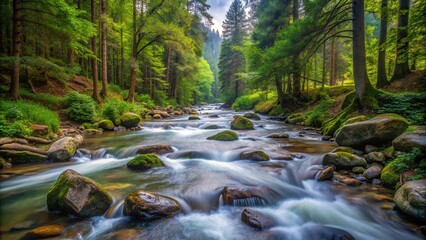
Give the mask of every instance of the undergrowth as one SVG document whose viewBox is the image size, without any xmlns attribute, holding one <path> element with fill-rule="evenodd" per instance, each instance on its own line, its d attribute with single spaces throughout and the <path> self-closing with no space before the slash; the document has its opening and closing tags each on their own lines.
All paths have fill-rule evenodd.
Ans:
<svg viewBox="0 0 426 240">
<path fill-rule="evenodd" d="M 404 117 L 408 120 L 411 125 L 419 125 L 423 124 L 426 120 L 426 93 L 392 93 L 384 92 L 380 91 L 378 95 L 379 102 L 380 106 L 378 113 L 395 113 L 400 115 Z"/>
</svg>

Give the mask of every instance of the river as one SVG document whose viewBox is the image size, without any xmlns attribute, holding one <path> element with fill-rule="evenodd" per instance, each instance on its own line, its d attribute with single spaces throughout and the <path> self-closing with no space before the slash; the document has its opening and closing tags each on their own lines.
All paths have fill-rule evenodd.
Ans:
<svg viewBox="0 0 426 240">
<path fill-rule="evenodd" d="M 117 239 L 114 233 L 123 229 L 132 229 L 133 235 L 140 239 L 322 239 L 317 231 L 326 231 L 330 227 L 346 230 L 357 239 L 422 239 L 412 230 L 416 225 L 401 216 L 393 209 L 393 191 L 371 184 L 364 184 L 359 187 L 348 187 L 335 182 L 318 182 L 314 180 L 317 170 L 321 168 L 321 155 L 335 149 L 336 143 L 321 141 L 321 136 L 312 130 L 271 120 L 265 116 L 254 122 L 256 130 L 237 131 L 240 140 L 231 142 L 212 141 L 205 138 L 230 127 L 230 123 L 236 111 L 219 109 L 217 104 L 199 107 L 201 121 L 188 121 L 186 116 L 165 120 L 145 122 L 141 131 L 106 132 L 101 135 L 87 135 L 79 148 L 97 152 L 91 156 L 80 150 L 72 162 L 43 164 L 28 166 L 18 166 L 13 168 L 23 173 L 0 182 L 1 220 L 0 239 L 19 239 L 29 230 L 9 230 L 20 225 L 42 226 L 49 224 L 60 224 L 65 226 L 65 232 L 59 239 Z M 67 169 L 73 169 L 101 183 L 113 197 L 114 203 L 105 216 L 82 219 L 49 212 L 46 205 L 46 196 L 49 189 L 61 172 Z M 122 215 L 122 203 L 127 194 L 139 189 L 155 192 L 172 197 L 181 204 L 182 212 L 174 217 L 150 222 L 137 221 Z M 184 159 L 170 159 L 167 154 L 160 156 L 166 166 L 142 172 L 127 170 L 126 163 L 134 156 L 138 147 L 164 143 L 173 146 L 175 151 L 195 150 L 205 152 L 204 158 Z M 265 198 L 267 202 L 255 200 L 238 202 L 233 206 L 224 206 L 220 194 L 225 186 L 238 187 L 266 187 L 272 190 Z M 248 206 L 272 217 L 277 225 L 268 230 L 258 231 L 241 222 L 241 211 Z M 272 157 L 270 161 L 261 162 L 238 160 L 239 153 L 246 150 L 262 150 Z M 264 137 L 272 133 L 289 133 L 289 139 L 274 139 Z M 202 129 L 209 124 L 217 124 L 221 129 L 209 130 Z M 277 160 L 284 155 L 291 155 L 294 160 Z M 164 129 L 163 124 L 168 124 L 172 129 Z M 210 118 L 210 114 L 217 114 L 219 118 Z"/>
</svg>

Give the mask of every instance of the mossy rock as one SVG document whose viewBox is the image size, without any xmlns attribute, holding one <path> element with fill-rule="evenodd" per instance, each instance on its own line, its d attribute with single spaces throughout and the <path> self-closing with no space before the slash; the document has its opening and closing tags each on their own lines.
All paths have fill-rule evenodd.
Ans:
<svg viewBox="0 0 426 240">
<path fill-rule="evenodd" d="M 89 129 L 93 129 L 94 127 L 95 126 L 91 123 L 83 123 L 82 126 L 84 129 L 84 130 Z"/>
<path fill-rule="evenodd" d="M 231 129 L 236 130 L 254 130 L 254 126 L 252 122 L 247 118 L 242 116 L 236 115 L 231 123 Z"/>
<path fill-rule="evenodd" d="M 270 160 L 269 156 L 265 153 L 263 151 L 257 150 L 255 151 L 250 151 L 242 152 L 240 155 L 240 159 L 245 160 L 263 161 L 267 161 Z"/>
<path fill-rule="evenodd" d="M 363 115 L 360 115 L 355 117 L 349 118 L 349 119 L 345 121 L 343 125 L 351 124 L 353 123 L 365 121 L 369 119 L 369 118 Z"/>
<path fill-rule="evenodd" d="M 392 159 L 394 154 L 395 150 L 393 146 L 389 146 L 391 147 L 388 147 L 382 151 L 382 152 L 387 159 Z"/>
<path fill-rule="evenodd" d="M 120 116 L 121 125 L 127 128 L 130 128 L 137 127 L 141 119 L 137 114 L 131 112 L 127 112 Z"/>
<path fill-rule="evenodd" d="M 67 161 L 71 159 L 74 155 L 76 152 L 78 146 L 81 142 L 77 139 L 72 137 L 65 137 L 56 141 L 49 147 L 48 154 L 50 159 L 54 161 Z"/>
<path fill-rule="evenodd" d="M 127 167 L 133 170 L 149 170 L 147 169 L 158 167 L 165 166 L 161 159 L 154 154 L 143 154 L 136 157 L 127 163 Z"/>
<path fill-rule="evenodd" d="M 257 120 L 261 120 L 260 116 L 255 113 L 245 113 L 243 116 L 249 119 Z"/>
<path fill-rule="evenodd" d="M 108 131 L 114 130 L 114 123 L 110 120 L 105 119 L 105 120 L 100 121 L 98 124 L 99 128 L 102 128 L 104 130 L 110 130 Z"/>
<path fill-rule="evenodd" d="M 200 120 L 200 117 L 196 116 L 190 116 L 189 115 L 188 120 Z"/>
<path fill-rule="evenodd" d="M 294 113 L 296 114 L 292 114 L 287 117 L 286 122 L 290 124 L 296 124 L 304 121 L 304 118 L 302 114 L 300 113 Z"/>
<path fill-rule="evenodd" d="M 17 164 L 38 163 L 46 161 L 48 158 L 48 156 L 28 151 L 5 150 L 0 150 L 0 157 L 2 157 L 5 159 L 10 159 L 10 163 L 14 165 Z"/>
<path fill-rule="evenodd" d="M 362 167 L 354 167 L 353 169 L 352 167 L 352 172 L 356 174 L 360 174 L 364 173 L 365 169 Z"/>
<path fill-rule="evenodd" d="M 387 164 L 383 169 L 381 173 L 381 179 L 383 186 L 394 189 L 396 185 L 400 182 L 400 175 L 396 170 L 396 168 L 391 164 Z"/>
<path fill-rule="evenodd" d="M 354 154 L 355 153 L 353 149 L 351 147 L 347 147 L 341 146 L 342 147 L 338 147 L 331 151 L 334 153 L 339 152 L 345 152 Z"/>
<path fill-rule="evenodd" d="M 233 141 L 238 140 L 238 136 L 237 133 L 234 132 L 229 130 L 226 130 L 214 135 L 207 138 L 209 140 L 227 141 Z"/>
<path fill-rule="evenodd" d="M 203 128 L 205 129 L 219 129 L 219 126 L 215 125 L 209 125 L 205 127 Z"/>
<path fill-rule="evenodd" d="M 102 131 L 98 129 L 93 129 L 94 128 L 90 129 L 86 129 L 82 132 L 85 134 L 102 134 Z"/>
<path fill-rule="evenodd" d="M 108 210 L 112 202 L 112 198 L 99 183 L 89 178 L 83 176 L 74 170 L 68 169 L 61 174 L 49 191 L 47 195 L 47 204 L 49 211 L 54 211 L 58 210 L 64 213 L 72 214 L 83 218 L 102 215 Z"/>
<path fill-rule="evenodd" d="M 363 158 L 350 153 L 344 152 L 337 152 L 335 153 L 329 153 L 325 154 L 323 158 L 322 163 L 324 166 L 331 165 L 335 166 L 338 170 L 341 169 L 347 169 L 349 170 L 355 167 L 366 167 L 367 163 L 367 161 Z"/>
</svg>

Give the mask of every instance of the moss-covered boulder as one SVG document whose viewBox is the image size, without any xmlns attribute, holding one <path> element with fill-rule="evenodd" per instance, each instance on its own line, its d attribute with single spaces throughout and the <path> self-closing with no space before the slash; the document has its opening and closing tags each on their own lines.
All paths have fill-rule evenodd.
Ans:
<svg viewBox="0 0 426 240">
<path fill-rule="evenodd" d="M 257 120 L 261 120 L 260 116 L 255 113 L 249 112 L 251 113 L 245 113 L 243 116 L 249 119 Z"/>
<path fill-rule="evenodd" d="M 404 213 L 409 215 L 422 221 L 426 221 L 426 178 L 421 180 L 411 181 L 407 182 L 398 189 L 394 197 L 394 201 L 399 209 Z"/>
<path fill-rule="evenodd" d="M 188 120 L 200 120 L 200 117 L 196 116 L 190 116 L 189 115 Z"/>
<path fill-rule="evenodd" d="M 231 123 L 231 129 L 236 130 L 253 130 L 254 128 L 254 126 L 252 122 L 247 118 L 242 116 L 236 115 Z"/>
<path fill-rule="evenodd" d="M 89 178 L 83 176 L 74 170 L 68 169 L 61 174 L 49 191 L 47 195 L 47 205 L 49 210 L 52 211 L 58 210 L 64 213 L 72 214 L 81 217 L 90 217 L 104 214 L 109 208 L 112 202 L 112 198 L 103 188 L 100 184 Z"/>
<path fill-rule="evenodd" d="M 287 117 L 286 122 L 287 123 L 292 124 L 296 124 L 304 121 L 304 118 L 302 114 L 300 113 L 294 113 L 296 114 L 292 114 Z"/>
<path fill-rule="evenodd" d="M 348 146 L 358 148 L 364 148 L 365 145 L 369 144 L 377 146 L 385 144 L 389 144 L 391 141 L 404 132 L 404 130 L 408 127 L 408 123 L 406 119 L 396 114 L 381 114 L 369 120 L 345 125 L 341 128 L 336 137 L 336 141 L 339 145 L 344 146 Z"/>
<path fill-rule="evenodd" d="M 67 161 L 73 157 L 76 152 L 78 146 L 81 142 L 77 139 L 72 137 L 65 137 L 58 140 L 51 145 L 48 151 L 48 154 L 49 158 L 53 161 Z"/>
<path fill-rule="evenodd" d="M 208 152 L 189 150 L 185 151 L 180 151 L 174 152 L 166 156 L 169 158 L 172 159 L 187 159 L 202 158 L 207 159 L 211 158 L 211 156 Z"/>
<path fill-rule="evenodd" d="M 270 160 L 269 156 L 265 153 L 264 152 L 259 150 L 254 150 L 256 151 L 246 151 L 241 153 L 240 155 L 240 159 L 245 160 L 263 161 L 267 161 Z"/>
<path fill-rule="evenodd" d="M 163 218 L 170 217 L 174 215 L 180 211 L 180 206 L 178 202 L 172 198 L 155 193 L 139 190 L 132 193 L 127 196 L 124 202 L 124 215 L 133 217 L 138 218 L 144 220 L 151 220 Z"/>
<path fill-rule="evenodd" d="M 10 163 L 14 165 L 17 164 L 38 163 L 46 161 L 49 157 L 46 155 L 37 153 L 29 151 L 25 151 L 7 150 L 0 150 L 0 157 L 10 160 Z"/>
<path fill-rule="evenodd" d="M 98 123 L 98 127 L 104 130 L 110 131 L 114 130 L 114 123 L 110 120 L 104 119 L 106 120 L 103 120 Z"/>
<path fill-rule="evenodd" d="M 400 151 L 406 152 L 410 152 L 414 147 L 419 149 L 424 153 L 426 153 L 426 130 L 418 130 L 411 132 L 407 132 L 401 135 L 392 141 L 392 144 L 395 150 Z"/>
<path fill-rule="evenodd" d="M 152 168 L 163 166 L 165 166 L 161 159 L 159 158 L 154 154 L 142 154 L 144 155 L 140 155 L 134 158 L 127 163 L 127 167 L 133 170 L 146 170 Z"/>
<path fill-rule="evenodd" d="M 209 140 L 227 141 L 233 141 L 238 140 L 238 136 L 237 133 L 234 132 L 229 130 L 224 130 L 226 131 L 223 131 L 207 138 Z"/>
<path fill-rule="evenodd" d="M 219 126 L 212 124 L 214 125 L 209 125 L 203 128 L 204 129 L 210 129 L 208 130 L 213 129 L 219 129 Z"/>
<path fill-rule="evenodd" d="M 322 163 L 324 166 L 328 165 L 332 165 L 336 167 L 338 170 L 341 169 L 347 169 L 349 170 L 355 167 L 366 167 L 367 163 L 367 161 L 363 158 L 350 153 L 344 152 L 338 152 L 334 153 L 329 153 L 325 154 L 323 158 Z"/>
<path fill-rule="evenodd" d="M 102 130 L 91 128 L 93 129 L 86 129 L 82 131 L 84 132 L 82 133 L 91 135 L 96 134 L 102 134 Z"/>
<path fill-rule="evenodd" d="M 364 173 L 365 169 L 366 168 L 360 167 L 354 167 L 353 169 L 352 167 L 352 172 L 356 174 L 360 174 Z"/>
<path fill-rule="evenodd" d="M 387 164 L 383 169 L 381 173 L 381 179 L 383 186 L 390 188 L 395 188 L 395 187 L 400 181 L 400 175 L 392 164 Z"/>
<path fill-rule="evenodd" d="M 131 112 L 127 112 L 120 116 L 120 119 L 121 125 L 127 128 L 130 128 L 137 127 L 141 119 L 137 114 Z"/>
<path fill-rule="evenodd" d="M 159 155 L 167 153 L 173 152 L 173 150 L 171 146 L 162 144 L 157 144 L 159 145 L 152 145 L 140 147 L 137 151 L 138 154 L 148 154 L 150 153 L 155 154 L 159 154 Z"/>
<path fill-rule="evenodd" d="M 363 115 L 361 115 L 354 117 L 350 118 L 343 123 L 343 125 L 351 124 L 354 123 L 358 122 L 367 121 L 369 118 Z"/>
</svg>

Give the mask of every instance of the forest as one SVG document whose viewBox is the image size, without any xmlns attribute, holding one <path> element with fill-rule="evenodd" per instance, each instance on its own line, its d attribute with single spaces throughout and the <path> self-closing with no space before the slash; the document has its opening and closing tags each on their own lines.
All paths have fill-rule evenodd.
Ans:
<svg viewBox="0 0 426 240">
<path fill-rule="evenodd" d="M 426 233 L 426 0 L 85 0 L 0 0 L 0 239 L 7 239 L 279 239 L 424 239 Z"/>
</svg>

